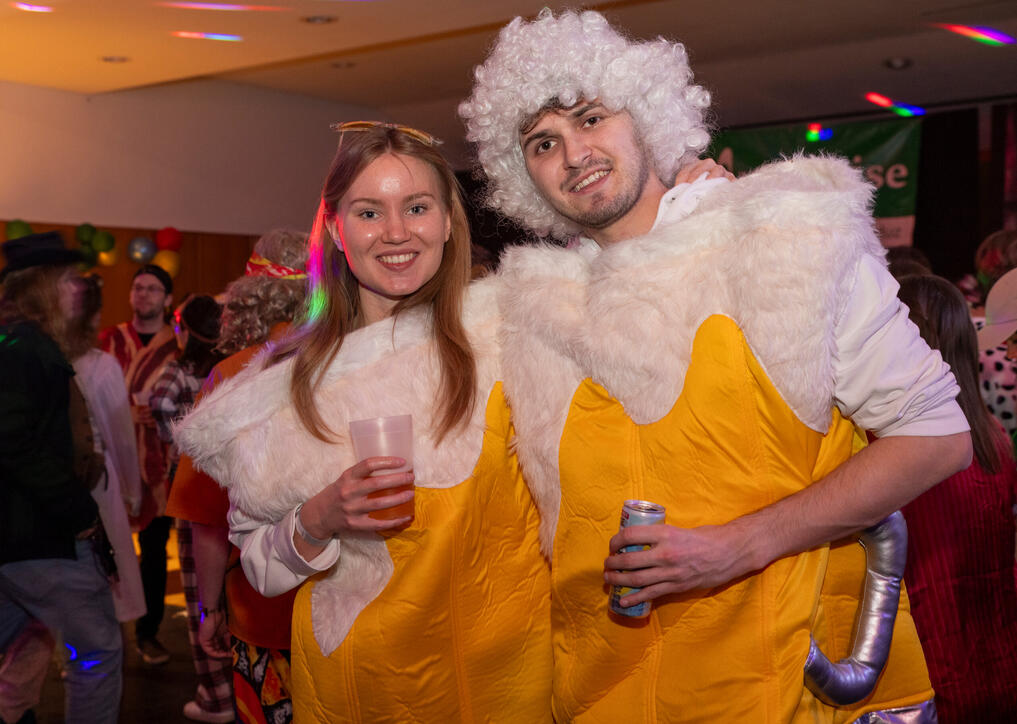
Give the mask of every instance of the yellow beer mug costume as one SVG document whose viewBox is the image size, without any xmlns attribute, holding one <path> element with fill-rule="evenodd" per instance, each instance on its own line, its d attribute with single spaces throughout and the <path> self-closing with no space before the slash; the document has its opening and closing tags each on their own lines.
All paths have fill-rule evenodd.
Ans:
<svg viewBox="0 0 1017 724">
<path fill-rule="evenodd" d="M 577 251 L 547 248 L 516 250 L 503 261 L 503 375 L 518 437 L 519 459 L 542 512 L 542 543 L 552 554 L 553 711 L 557 722 L 849 722 L 870 711 L 920 712 L 933 695 L 905 597 L 901 597 L 889 660 L 874 692 L 858 704 L 841 708 L 824 705 L 804 686 L 803 671 L 812 635 L 832 660 L 847 655 L 865 571 L 864 553 L 855 542 L 824 546 L 776 561 L 762 570 L 715 589 L 659 598 L 645 624 L 609 617 L 602 564 L 624 500 L 637 497 L 665 505 L 668 523 L 683 527 L 724 523 L 786 497 L 826 475 L 851 454 L 857 438 L 852 424 L 840 416 L 833 402 L 832 333 L 847 298 L 861 257 L 881 255 L 867 211 L 871 190 L 844 161 L 802 158 L 770 166 L 705 197 L 691 217 L 600 251 L 585 239 Z"/>
<path fill-rule="evenodd" d="M 547 563 L 539 551 L 537 511 L 507 444 L 512 432 L 498 374 L 497 312 L 493 284 L 485 281 L 470 288 L 463 317 L 477 360 L 477 404 L 466 427 L 454 429 L 439 446 L 431 437 L 439 370 L 426 313 L 416 309 L 349 334 L 316 393 L 326 424 L 340 435 L 334 445 L 321 442 L 303 430 L 288 399 L 288 363 L 257 372 L 256 365 L 215 390 L 180 427 L 180 439 L 198 463 L 230 490 L 232 506 L 267 524 L 282 520 L 293 507 L 327 485 L 356 460 L 346 431 L 349 420 L 408 413 L 414 417 L 415 519 L 408 528 L 383 537 L 369 533 L 341 538 L 338 564 L 302 585 L 294 606 L 291 663 L 296 722 L 550 722 L 549 580 Z"/>
</svg>

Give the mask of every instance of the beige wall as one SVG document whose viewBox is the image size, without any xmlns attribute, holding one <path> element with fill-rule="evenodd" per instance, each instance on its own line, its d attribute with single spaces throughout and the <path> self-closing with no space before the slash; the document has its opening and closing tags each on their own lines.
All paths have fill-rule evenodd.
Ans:
<svg viewBox="0 0 1017 724">
<path fill-rule="evenodd" d="M 185 231 L 257 235 L 278 225 L 307 229 L 316 208 L 316 198 L 335 149 L 336 137 L 327 127 L 331 121 L 380 117 L 377 111 L 224 81 L 200 80 L 93 96 L 0 82 L 0 218 L 75 225 L 88 221 L 99 227 L 160 228 L 170 225 Z"/>
</svg>

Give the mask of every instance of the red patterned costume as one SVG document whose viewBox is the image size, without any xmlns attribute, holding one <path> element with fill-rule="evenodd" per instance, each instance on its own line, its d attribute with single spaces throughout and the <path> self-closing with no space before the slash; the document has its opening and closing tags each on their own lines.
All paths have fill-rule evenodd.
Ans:
<svg viewBox="0 0 1017 724">
<path fill-rule="evenodd" d="M 123 369 L 133 413 L 140 407 L 147 407 L 147 397 L 166 364 L 177 356 L 178 350 L 174 335 L 170 327 L 164 326 L 145 346 L 130 321 L 104 329 L 100 334 L 99 345 L 102 350 L 113 355 Z M 164 513 L 167 496 L 167 445 L 160 440 L 155 422 L 139 422 L 135 413 L 135 431 L 140 462 L 144 496 L 140 516 L 131 522 L 138 528 L 145 528 L 154 518 Z"/>
<path fill-rule="evenodd" d="M 1011 722 L 1017 709 L 1017 593 L 1014 576 L 1014 519 L 1012 510 L 1017 486 L 1017 470 L 1009 453 L 1009 440 L 1000 428 L 997 448 L 1003 461 L 1000 472 L 990 475 L 975 460 L 969 468 L 952 476 L 902 508 L 910 533 L 905 581 L 911 600 L 912 614 L 921 639 L 934 689 L 941 724 L 974 721 L 984 724 Z"/>
</svg>

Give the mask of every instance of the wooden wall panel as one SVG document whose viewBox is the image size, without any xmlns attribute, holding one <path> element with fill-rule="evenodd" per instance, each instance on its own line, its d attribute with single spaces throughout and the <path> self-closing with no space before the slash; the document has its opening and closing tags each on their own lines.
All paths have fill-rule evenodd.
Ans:
<svg viewBox="0 0 1017 724">
<path fill-rule="evenodd" d="M 174 299 L 179 300 L 189 293 L 220 294 L 227 284 L 244 273 L 245 265 L 257 236 L 189 232 L 183 231 L 180 252 L 180 271 L 174 280 Z M 113 234 L 118 255 L 117 262 L 108 268 L 98 264 L 91 270 L 103 277 L 104 303 L 102 318 L 103 327 L 130 319 L 129 290 L 134 274 L 140 265 L 127 258 L 127 245 L 135 236 L 147 236 L 154 239 L 157 229 L 97 227 Z M 78 246 L 75 236 L 76 226 L 59 225 L 27 220 L 35 233 L 56 230 L 63 234 L 68 246 L 72 248 Z M 0 220 L 0 230 L 6 224 L 6 220 Z"/>
</svg>

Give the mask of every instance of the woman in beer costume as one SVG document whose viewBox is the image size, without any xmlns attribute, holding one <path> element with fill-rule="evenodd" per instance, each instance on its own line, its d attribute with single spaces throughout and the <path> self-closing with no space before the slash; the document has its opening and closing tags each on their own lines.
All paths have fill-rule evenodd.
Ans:
<svg viewBox="0 0 1017 724">
<path fill-rule="evenodd" d="M 209 395 L 178 429 L 178 441 L 196 462 L 230 490 L 232 538 L 241 547 L 244 570 L 262 593 L 277 594 L 304 583 L 295 600 L 291 657 L 294 712 L 296 721 L 550 722 L 550 663 L 548 566 L 539 553 L 537 512 L 507 446 L 511 432 L 498 374 L 497 320 L 493 285 L 483 281 L 466 290 L 470 266 L 468 225 L 455 177 L 428 134 L 389 123 L 341 123 L 339 148 L 327 178 L 311 240 L 306 321 L 262 359 Z M 414 456 L 412 473 L 385 473 L 403 462 L 396 458 L 372 458 L 356 464 L 347 429 L 351 420 L 405 414 L 414 417 Z M 377 520 L 368 514 L 412 499 L 413 519 Z M 416 491 L 367 496 L 414 481 Z"/>
</svg>

